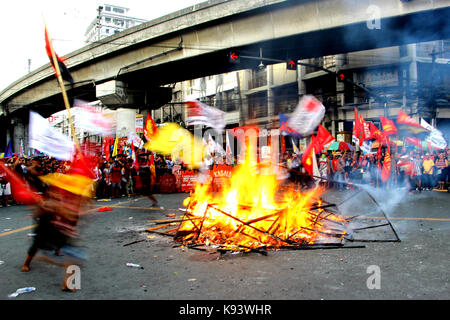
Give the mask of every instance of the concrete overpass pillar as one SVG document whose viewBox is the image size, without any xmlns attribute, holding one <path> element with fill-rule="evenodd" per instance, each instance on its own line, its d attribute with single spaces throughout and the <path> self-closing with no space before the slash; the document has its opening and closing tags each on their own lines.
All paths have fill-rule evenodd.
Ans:
<svg viewBox="0 0 450 320">
<path fill-rule="evenodd" d="M 303 80 L 306 73 L 306 67 L 302 65 L 298 65 L 298 70 L 297 74 L 298 92 L 299 96 L 305 95 L 306 93 L 306 86 L 304 80 Z M 307 62 L 307 60 L 303 60 L 300 62 Z"/>
<path fill-rule="evenodd" d="M 338 82 L 336 77 L 336 110 L 333 110 L 332 115 L 332 133 L 331 133 L 335 138 L 337 133 L 336 130 L 336 121 L 338 121 L 339 117 L 339 106 L 344 106 L 345 103 L 344 84 L 343 82 Z M 336 72 L 337 72 L 343 67 L 344 63 L 346 60 L 346 55 L 344 54 L 338 54 L 335 59 L 336 63 Z"/>
<path fill-rule="evenodd" d="M 411 94 L 411 89 L 414 90 L 418 85 L 418 76 L 417 59 L 416 44 L 409 44 L 406 46 L 407 50 L 407 54 L 410 59 L 409 69 L 408 70 L 409 77 L 407 80 L 408 90 Z M 418 107 L 419 103 L 418 98 L 416 98 L 409 103 L 409 114 L 411 114 L 416 121 L 419 121 L 419 112 Z"/>
<path fill-rule="evenodd" d="M 274 79 L 273 72 L 273 65 L 268 65 L 267 68 L 267 109 L 268 121 L 269 127 L 272 127 L 272 122 L 274 117 L 275 109 L 274 97 L 273 88 L 273 77 Z"/>
<path fill-rule="evenodd" d="M 11 119 L 11 124 L 13 128 L 11 143 L 12 148 L 14 153 L 15 153 L 19 154 L 20 150 L 20 145 L 21 141 L 22 141 L 24 149 L 24 153 L 26 154 L 25 147 L 27 144 L 28 139 L 27 138 L 28 134 L 27 132 L 28 126 L 25 122 L 23 118 L 15 117 Z"/>
<path fill-rule="evenodd" d="M 245 70 L 243 71 L 238 73 L 237 77 L 238 83 L 238 88 L 240 96 L 239 111 L 239 126 L 243 126 L 246 124 L 246 120 L 248 117 L 248 101 L 247 94 L 249 86 L 249 83 L 251 75 L 251 71 L 249 70 Z"/>
</svg>

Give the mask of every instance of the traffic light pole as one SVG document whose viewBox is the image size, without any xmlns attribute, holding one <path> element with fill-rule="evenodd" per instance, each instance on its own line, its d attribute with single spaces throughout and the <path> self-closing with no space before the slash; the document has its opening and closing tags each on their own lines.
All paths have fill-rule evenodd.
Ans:
<svg viewBox="0 0 450 320">
<path fill-rule="evenodd" d="M 388 101 L 386 97 L 383 97 L 377 94 L 363 86 L 360 85 L 346 78 L 343 79 L 343 80 L 362 90 L 366 92 L 370 95 L 378 99 L 383 103 L 385 111 L 385 117 L 386 115 L 387 109 L 386 109 Z M 335 77 L 339 77 L 339 73 L 327 69 L 323 67 L 312 64 L 300 62 L 297 62 L 298 65 L 300 65 L 314 68 L 320 70 L 324 71 L 335 76 Z M 287 61 L 283 60 L 270 58 L 257 57 L 253 56 L 246 56 L 240 55 L 240 59 L 241 58 L 264 61 L 280 63 L 284 63 Z M 396 103 L 402 105 L 402 103 L 400 102 L 391 101 L 391 102 Z"/>
</svg>

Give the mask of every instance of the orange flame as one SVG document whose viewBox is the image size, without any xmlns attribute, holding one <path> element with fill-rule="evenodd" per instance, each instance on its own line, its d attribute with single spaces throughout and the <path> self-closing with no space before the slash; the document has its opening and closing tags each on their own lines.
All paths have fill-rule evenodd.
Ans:
<svg viewBox="0 0 450 320">
<path fill-rule="evenodd" d="M 218 245 L 229 250 L 241 250 L 245 248 L 277 247 L 298 244 L 312 244 L 329 234 L 323 219 L 318 219 L 324 210 L 319 208 L 322 202 L 318 197 L 323 193 L 323 189 L 317 188 L 306 193 L 300 193 L 293 187 L 284 188 L 277 179 L 276 172 L 270 163 L 258 164 L 250 146 L 244 162 L 233 170 L 231 178 L 217 193 L 212 191 L 211 183 L 196 185 L 195 190 L 183 203 L 188 208 L 185 221 L 180 225 L 176 239 L 185 243 L 190 242 L 201 243 L 207 245 Z M 333 219 L 339 222 L 345 222 L 342 218 L 333 215 Z M 313 211 L 312 206 L 317 209 Z"/>
</svg>

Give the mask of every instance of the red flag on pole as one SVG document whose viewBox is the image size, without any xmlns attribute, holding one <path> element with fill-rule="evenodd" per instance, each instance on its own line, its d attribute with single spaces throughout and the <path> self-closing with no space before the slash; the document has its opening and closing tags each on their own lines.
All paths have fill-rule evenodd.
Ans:
<svg viewBox="0 0 450 320">
<path fill-rule="evenodd" d="M 329 144 L 331 142 L 336 139 L 320 124 L 319 123 L 318 130 L 315 141 L 315 151 L 316 153 L 320 153 L 325 145 Z"/>
<path fill-rule="evenodd" d="M 152 136 L 154 136 L 155 135 L 157 131 L 157 127 L 156 124 L 150 114 L 151 113 L 147 113 L 147 117 L 144 129 L 144 135 L 148 141 L 149 140 L 150 140 Z"/>
<path fill-rule="evenodd" d="M 390 147 L 388 143 L 388 147 L 387 152 L 384 158 L 382 171 L 381 176 L 382 183 L 388 180 L 390 176 L 391 170 L 391 160 Z"/>
<path fill-rule="evenodd" d="M 385 137 L 382 131 L 375 126 L 371 121 L 369 124 L 369 127 L 371 135 L 371 139 L 375 139 L 379 141 L 379 142 L 383 142 L 385 139 Z"/>
<path fill-rule="evenodd" d="M 364 139 L 364 125 L 362 117 L 359 114 L 358 116 L 357 110 L 358 109 L 354 108 L 354 116 L 355 120 L 354 121 L 353 132 L 353 136 L 357 139 L 360 146 L 362 146 Z"/>
<path fill-rule="evenodd" d="M 385 135 L 394 135 L 398 133 L 398 131 L 393 121 L 386 118 L 387 117 L 381 116 L 380 115 L 380 120 L 382 125 L 383 131 Z"/>
<path fill-rule="evenodd" d="M 62 59 L 55 53 L 55 54 L 61 74 L 62 78 L 72 84 L 74 83 L 74 80 L 68 69 Z M 47 28 L 45 25 L 45 46 L 47 54 L 50 60 L 50 62 L 52 66 L 55 71 L 55 76 L 56 74 L 56 70 L 53 59 L 52 55 L 52 51 L 51 49 L 52 47 L 51 40 L 48 33 Z"/>
<path fill-rule="evenodd" d="M 304 152 L 302 156 L 302 164 L 304 168 L 308 173 L 308 174 L 313 175 L 313 158 L 315 155 L 314 153 L 313 155 L 313 150 L 315 142 L 315 140 L 314 136 L 311 136 L 311 142 L 307 147 Z"/>
<path fill-rule="evenodd" d="M 18 173 L 5 165 L 3 161 L 0 161 L 0 172 L 5 173 L 5 179 L 10 183 L 11 189 L 11 193 L 14 199 L 19 203 L 27 205 L 34 205 L 40 202 L 42 198 Z"/>
</svg>

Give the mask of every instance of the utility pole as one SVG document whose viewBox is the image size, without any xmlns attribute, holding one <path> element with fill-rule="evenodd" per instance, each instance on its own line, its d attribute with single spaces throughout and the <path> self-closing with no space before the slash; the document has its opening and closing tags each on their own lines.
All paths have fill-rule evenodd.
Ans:
<svg viewBox="0 0 450 320">
<path fill-rule="evenodd" d="M 100 40 L 101 30 L 101 13 L 103 9 L 102 5 L 101 7 L 100 5 L 97 10 L 98 11 L 97 22 L 97 28 L 98 36 L 97 34 L 98 41 Z"/>
</svg>

